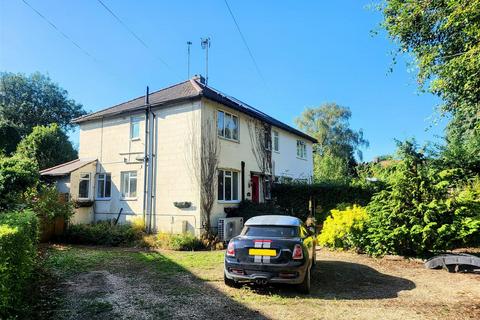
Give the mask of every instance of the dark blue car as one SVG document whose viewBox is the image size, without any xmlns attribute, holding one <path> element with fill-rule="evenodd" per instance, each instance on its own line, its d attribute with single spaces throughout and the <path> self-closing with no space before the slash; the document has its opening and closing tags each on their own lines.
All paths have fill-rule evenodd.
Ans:
<svg viewBox="0 0 480 320">
<path fill-rule="evenodd" d="M 295 217 L 274 215 L 265 215 L 252 218 L 247 221 L 240 235 L 230 240 L 225 254 L 224 279 L 226 285 L 236 287 L 243 282 L 263 284 L 272 283 L 284 283 L 297 285 L 300 291 L 304 293 L 310 293 L 311 268 L 315 265 L 315 234 L 305 227 L 301 220 Z"/>
</svg>

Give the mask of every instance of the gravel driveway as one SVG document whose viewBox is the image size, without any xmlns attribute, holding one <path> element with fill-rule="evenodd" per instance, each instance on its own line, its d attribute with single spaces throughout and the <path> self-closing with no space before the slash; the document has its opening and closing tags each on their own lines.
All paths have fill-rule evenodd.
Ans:
<svg viewBox="0 0 480 320">
<path fill-rule="evenodd" d="M 45 269 L 48 276 L 39 289 L 40 299 L 36 306 L 38 317 L 54 319 L 265 319 L 480 319 L 480 274 L 451 274 L 443 270 L 426 270 L 421 263 L 402 259 L 377 259 L 352 253 L 321 250 L 317 252 L 318 263 L 312 275 L 312 294 L 300 295 L 291 287 L 285 286 L 265 287 L 245 286 L 240 289 L 227 288 L 223 283 L 223 252 L 196 252 L 146 251 L 112 248 L 51 246 L 45 250 Z"/>
</svg>

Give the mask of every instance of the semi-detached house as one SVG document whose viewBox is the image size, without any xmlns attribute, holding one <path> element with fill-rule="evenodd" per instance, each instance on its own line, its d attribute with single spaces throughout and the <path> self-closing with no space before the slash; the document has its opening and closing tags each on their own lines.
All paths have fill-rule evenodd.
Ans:
<svg viewBox="0 0 480 320">
<path fill-rule="evenodd" d="M 74 120 L 80 126 L 79 159 L 41 171 L 42 176 L 55 181 L 59 190 L 70 195 L 78 207 L 71 223 L 84 223 L 120 217 L 121 222 L 130 221 L 136 216 L 151 221 L 152 230 L 168 232 L 190 232 L 199 235 L 205 223 L 202 202 L 205 195 L 203 187 L 213 186 L 213 201 L 211 213 L 211 225 L 216 226 L 217 219 L 225 216 L 226 208 L 235 207 L 242 199 L 260 203 L 269 200 L 271 183 L 293 180 L 311 181 L 313 170 L 312 146 L 316 140 L 302 132 L 277 120 L 254 108 L 205 84 L 202 77 L 196 76 L 191 79 Z M 214 179 L 205 179 L 210 168 L 215 168 Z"/>
</svg>

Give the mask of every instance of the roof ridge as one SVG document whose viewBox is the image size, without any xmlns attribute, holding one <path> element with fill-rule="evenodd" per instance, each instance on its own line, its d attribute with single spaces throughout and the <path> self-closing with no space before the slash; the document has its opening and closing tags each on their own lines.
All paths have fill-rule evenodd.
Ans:
<svg viewBox="0 0 480 320">
<path fill-rule="evenodd" d="M 196 89 L 199 95 L 201 95 L 203 92 L 203 90 L 197 81 L 198 80 L 196 80 L 192 78 L 193 79 L 189 79 L 189 80 L 194 88 Z"/>
</svg>

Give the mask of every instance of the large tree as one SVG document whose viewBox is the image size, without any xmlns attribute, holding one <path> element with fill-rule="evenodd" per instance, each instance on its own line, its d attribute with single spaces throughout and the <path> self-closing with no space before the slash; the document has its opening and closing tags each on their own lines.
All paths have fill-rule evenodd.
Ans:
<svg viewBox="0 0 480 320">
<path fill-rule="evenodd" d="M 29 76 L 19 73 L 17 74 L 5 72 L 0 72 L 0 148 L 7 152 L 12 152 L 12 144 L 18 143 L 19 139 L 31 133 L 34 127 L 40 125 L 48 125 L 52 123 L 57 123 L 63 130 L 67 131 L 72 128 L 71 120 L 76 117 L 83 115 L 85 112 L 82 105 L 77 103 L 68 97 L 68 92 L 52 81 L 48 76 L 36 72 Z"/>
<path fill-rule="evenodd" d="M 350 128 L 349 120 L 351 117 L 351 111 L 346 107 L 340 106 L 335 103 L 326 103 L 316 108 L 307 108 L 295 121 L 299 129 L 316 138 L 319 142 L 314 145 L 314 162 L 315 164 L 314 177 L 317 181 L 324 181 L 327 176 L 334 177 L 328 173 L 335 170 L 334 180 L 342 180 L 355 163 L 355 154 L 361 161 L 362 157 L 361 147 L 366 147 L 369 145 L 368 141 L 364 138 L 362 129 L 357 131 Z"/>
<path fill-rule="evenodd" d="M 387 0 L 382 8 L 384 15 L 383 25 L 388 32 L 391 38 L 399 44 L 399 52 L 408 52 L 413 56 L 418 67 L 418 80 L 420 87 L 437 95 L 443 100 L 442 111 L 450 114 L 452 118 L 447 128 L 447 145 L 445 155 L 446 160 L 471 169 L 480 173 L 480 114 L 480 0 L 418 0 L 414 1 L 396 0 Z"/>
<path fill-rule="evenodd" d="M 56 124 L 52 124 L 48 126 L 38 126 L 33 128 L 33 131 L 20 142 L 17 147 L 17 154 L 24 157 L 29 158 L 37 162 L 40 170 L 60 164 L 74 159 L 78 156 L 76 152 L 64 131 Z"/>
</svg>

